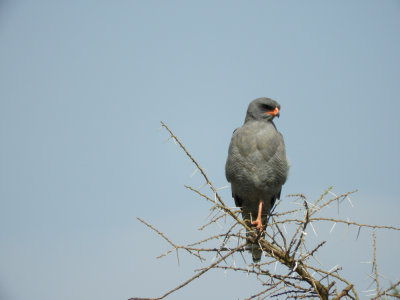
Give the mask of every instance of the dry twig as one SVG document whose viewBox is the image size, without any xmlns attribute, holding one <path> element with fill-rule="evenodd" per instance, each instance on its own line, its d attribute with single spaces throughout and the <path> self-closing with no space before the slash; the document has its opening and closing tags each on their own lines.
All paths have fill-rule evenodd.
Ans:
<svg viewBox="0 0 400 300">
<path fill-rule="evenodd" d="M 263 289 L 259 292 L 252 295 L 247 299 L 272 297 L 301 298 L 339 299 L 344 298 L 359 299 L 353 284 L 341 276 L 340 272 L 341 268 L 337 266 L 328 271 L 322 269 L 316 257 L 317 251 L 327 243 L 322 241 L 315 245 L 307 246 L 306 231 L 309 224 L 316 235 L 314 225 L 318 222 L 327 222 L 332 223 L 331 232 L 336 223 L 343 223 L 358 228 L 358 235 L 361 228 L 399 230 L 400 229 L 392 226 L 383 226 L 364 224 L 346 220 L 317 216 L 332 203 L 340 204 L 347 198 L 352 205 L 349 197 L 354 191 L 339 195 L 335 195 L 330 186 L 315 202 L 309 202 L 303 194 L 288 195 L 302 201 L 301 207 L 282 212 L 272 214 L 270 224 L 266 227 L 265 238 L 259 233 L 246 234 L 246 231 L 252 231 L 239 216 L 240 210 L 229 208 L 224 202 L 202 168 L 168 127 L 161 121 L 162 126 L 167 130 L 171 137 L 180 147 L 195 165 L 197 169 L 203 176 L 205 183 L 210 189 L 212 196 L 190 186 L 184 186 L 212 204 L 209 220 L 199 229 L 203 230 L 223 219 L 228 219 L 231 223 L 228 227 L 223 228 L 221 233 L 213 235 L 199 241 L 192 242 L 186 245 L 178 245 L 170 240 L 160 231 L 140 218 L 137 219 L 161 236 L 173 248 L 158 257 L 165 256 L 180 249 L 202 260 L 206 260 L 207 253 L 215 254 L 214 258 L 208 266 L 197 270 L 195 275 L 163 295 L 154 299 L 162 299 L 185 286 L 211 269 L 229 270 L 255 276 L 262 283 Z M 258 264 L 248 264 L 243 252 L 249 244 L 256 244 L 264 251 L 264 262 Z M 373 232 L 373 264 L 376 287 L 376 299 L 383 295 L 392 296 L 388 292 L 398 286 L 400 282 L 381 292 L 378 277 L 376 258 L 376 238 Z M 305 213 L 303 219 L 295 216 L 301 212 Z M 274 272 L 267 268 L 275 264 Z M 233 264 L 228 262 L 227 257 L 232 257 Z M 281 265 L 280 271 L 276 270 L 277 263 Z M 331 194 L 333 198 L 325 199 Z"/>
</svg>

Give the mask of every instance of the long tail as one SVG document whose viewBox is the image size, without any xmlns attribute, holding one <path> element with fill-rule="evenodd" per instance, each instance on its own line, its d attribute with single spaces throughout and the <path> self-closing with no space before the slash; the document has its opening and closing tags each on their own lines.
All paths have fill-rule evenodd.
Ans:
<svg viewBox="0 0 400 300">
<path fill-rule="evenodd" d="M 255 231 L 257 229 L 251 225 L 251 221 L 256 219 L 257 217 L 257 211 L 250 211 L 243 206 L 243 200 L 236 195 L 233 195 L 235 202 L 236 206 L 241 208 L 242 212 L 242 217 L 244 221 L 245 219 L 246 224 Z M 247 249 L 252 255 L 253 262 L 256 263 L 260 262 L 262 254 L 262 250 L 258 244 L 248 244 Z M 266 216 L 263 216 L 262 221 L 263 225 L 265 225 L 266 221 Z M 263 233 L 262 238 L 266 235 Z M 250 233 L 248 232 L 245 234 L 247 235 Z"/>
<path fill-rule="evenodd" d="M 236 207 L 240 207 L 242 214 L 243 219 L 249 227 L 256 231 L 257 229 L 251 225 L 251 221 L 256 219 L 258 211 L 257 212 L 257 207 L 251 207 L 253 208 L 246 207 L 245 202 L 240 197 L 236 195 L 231 195 L 235 200 Z M 274 207 L 276 199 L 279 199 L 281 192 L 277 193 L 278 194 L 272 196 L 268 201 L 264 203 L 263 211 L 261 216 L 263 227 L 264 231 L 268 221 L 268 217 L 272 208 Z M 261 260 L 262 252 L 260 245 L 256 244 L 248 244 L 247 249 L 251 254 L 253 258 L 253 263 L 257 263 Z M 260 237 L 265 238 L 265 230 Z M 246 231 L 246 235 L 250 234 Z"/>
<path fill-rule="evenodd" d="M 257 244 L 249 244 L 247 248 L 247 249 L 252 255 L 252 259 L 254 263 L 259 263 L 261 260 L 262 255 L 262 251 L 259 245 Z"/>
<path fill-rule="evenodd" d="M 263 252 L 259 244 L 258 243 L 254 243 L 252 244 L 248 244 L 247 248 L 246 248 L 252 255 L 253 262 L 256 263 L 260 262 L 262 256 L 262 252 Z M 244 220 L 245 220 L 247 225 L 251 228 L 252 228 L 253 232 L 257 233 L 257 229 L 253 226 L 252 226 L 250 221 L 249 220 L 249 214 L 243 211 L 242 210 L 242 215 Z M 261 236 L 263 238 L 265 235 L 264 231 Z M 250 234 L 249 230 L 247 233 L 246 231 L 246 235 L 248 235 Z M 265 224 L 265 220 L 263 217 L 263 224 Z"/>
</svg>

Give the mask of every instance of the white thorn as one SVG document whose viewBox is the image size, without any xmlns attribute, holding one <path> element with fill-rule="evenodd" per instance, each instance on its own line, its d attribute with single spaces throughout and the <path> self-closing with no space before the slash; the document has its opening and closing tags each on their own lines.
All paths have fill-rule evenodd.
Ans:
<svg viewBox="0 0 400 300">
<path fill-rule="evenodd" d="M 171 136 L 169 137 L 163 141 L 163 143 L 167 143 L 172 137 Z"/>
<path fill-rule="evenodd" d="M 324 265 L 317 259 L 315 255 L 313 255 L 312 258 L 316 261 L 322 266 Z"/>
<path fill-rule="evenodd" d="M 223 226 L 218 223 L 220 222 L 216 221 L 215 222 L 222 230 L 223 228 Z"/>
<path fill-rule="evenodd" d="M 229 185 L 225 186 L 224 186 L 216 189 L 216 191 L 224 189 L 229 188 Z"/>
<path fill-rule="evenodd" d="M 336 221 L 331 228 L 330 232 L 331 234 L 334 229 L 336 225 Z"/>
<path fill-rule="evenodd" d="M 297 260 L 293 269 L 294 272 L 296 270 L 298 266 L 298 263 Z"/>
<path fill-rule="evenodd" d="M 198 168 L 196 168 L 190 176 L 191 178 L 198 172 Z"/>
<path fill-rule="evenodd" d="M 311 221 L 310 224 L 314 233 L 316 237 L 318 236 L 312 223 Z"/>
<path fill-rule="evenodd" d="M 389 280 L 387 276 L 383 275 L 383 274 L 378 272 L 378 275 L 385 279 Z"/>
<path fill-rule="evenodd" d="M 346 198 L 347 198 L 352 208 L 353 207 L 354 209 L 354 206 L 350 198 L 350 197 L 347 196 Z"/>
<path fill-rule="evenodd" d="M 336 265 L 327 272 L 330 273 L 336 271 L 338 269 L 339 265 Z"/>
<path fill-rule="evenodd" d="M 318 208 L 318 206 L 306 200 L 307 204 L 314 207 Z"/>
<path fill-rule="evenodd" d="M 329 191 L 327 192 L 336 197 L 337 197 L 337 195 L 331 191 Z"/>
<path fill-rule="evenodd" d="M 206 183 L 205 183 L 196 189 L 200 190 L 208 184 Z"/>
<path fill-rule="evenodd" d="M 375 292 L 375 289 L 372 289 L 363 291 L 361 292 L 365 293 Z"/>
<path fill-rule="evenodd" d="M 287 232 L 285 224 L 283 224 L 283 227 L 286 234 L 288 234 L 288 232 Z"/>
</svg>

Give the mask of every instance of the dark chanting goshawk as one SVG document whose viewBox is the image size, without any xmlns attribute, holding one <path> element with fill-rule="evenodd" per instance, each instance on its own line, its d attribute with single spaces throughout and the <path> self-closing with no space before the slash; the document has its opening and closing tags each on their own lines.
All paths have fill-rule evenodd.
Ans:
<svg viewBox="0 0 400 300">
<path fill-rule="evenodd" d="M 283 138 L 273 122 L 274 117 L 279 117 L 280 106 L 279 103 L 269 98 L 257 98 L 249 104 L 245 120 L 243 126 L 236 129 L 233 133 L 229 147 L 225 170 L 227 180 L 231 183 L 232 195 L 235 201 L 235 205 L 241 208 L 242 216 L 248 226 L 261 231 L 265 228 L 267 222 L 267 218 L 276 200 L 280 198 L 282 186 L 285 182 L 288 176 L 289 164 L 287 160 L 284 142 Z M 262 252 L 258 245 L 252 245 L 248 248 L 252 253 L 253 261 L 256 262 L 260 261 Z"/>
</svg>

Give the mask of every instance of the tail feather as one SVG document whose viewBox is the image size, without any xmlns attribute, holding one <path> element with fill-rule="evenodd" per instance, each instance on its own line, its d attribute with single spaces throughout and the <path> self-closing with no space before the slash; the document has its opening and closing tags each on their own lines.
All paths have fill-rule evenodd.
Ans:
<svg viewBox="0 0 400 300">
<path fill-rule="evenodd" d="M 246 206 L 246 202 L 237 195 L 232 195 L 235 201 L 235 205 L 241 208 L 242 214 L 243 219 L 250 228 L 257 229 L 251 225 L 251 220 L 255 220 L 257 218 L 258 208 L 257 206 L 251 207 Z M 268 221 L 268 217 L 271 209 L 274 205 L 277 198 L 279 199 L 280 193 L 278 195 L 274 195 L 268 202 L 264 202 L 264 210 L 262 214 L 262 223 L 265 228 Z M 247 245 L 247 249 L 252 255 L 253 262 L 256 263 L 260 262 L 262 255 L 262 250 L 259 245 L 260 244 L 255 243 Z M 261 237 L 266 236 L 264 232 Z"/>
<path fill-rule="evenodd" d="M 251 254 L 252 252 L 252 258 L 254 263 L 259 263 L 261 260 L 262 252 L 261 248 L 257 245 L 253 245 L 253 248 Z"/>
<path fill-rule="evenodd" d="M 261 260 L 262 254 L 262 250 L 258 244 L 251 244 L 249 245 L 248 245 L 247 249 L 252 255 L 252 259 L 254 263 L 259 263 Z"/>
<path fill-rule="evenodd" d="M 259 263 L 261 259 L 263 251 L 258 243 L 247 244 L 246 250 L 252 254 L 252 259 L 254 263 Z M 247 218 L 245 218 L 245 214 L 243 212 L 243 218 L 244 218 L 246 223 L 249 227 L 253 229 L 253 232 L 255 232 L 258 230 L 253 226 L 251 225 L 251 221 Z M 266 233 L 262 233 L 261 237 L 264 238 L 265 234 Z M 246 235 L 248 235 L 251 233 L 248 231 L 247 230 Z M 265 220 L 266 221 L 263 217 L 263 224 L 265 224 Z"/>
</svg>

